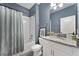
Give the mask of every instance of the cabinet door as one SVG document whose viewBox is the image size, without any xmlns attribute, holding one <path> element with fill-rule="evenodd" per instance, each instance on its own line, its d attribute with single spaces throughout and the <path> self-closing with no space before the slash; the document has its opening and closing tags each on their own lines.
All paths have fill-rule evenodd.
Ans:
<svg viewBox="0 0 79 59">
<path fill-rule="evenodd" d="M 67 56 L 67 54 L 65 52 L 55 49 L 54 50 L 54 56 Z"/>
<path fill-rule="evenodd" d="M 69 56 L 72 56 L 72 47 L 65 45 L 58 43 L 53 42 L 51 43 L 54 50 L 56 50 L 61 51 Z"/>
<path fill-rule="evenodd" d="M 54 48 L 52 48 L 51 51 L 51 56 L 54 56 Z"/>
<path fill-rule="evenodd" d="M 43 56 L 51 56 L 52 51 L 51 53 L 51 47 L 45 44 L 43 46 Z"/>
<path fill-rule="evenodd" d="M 73 47 L 73 56 L 79 56 L 79 48 L 77 48 Z"/>
</svg>

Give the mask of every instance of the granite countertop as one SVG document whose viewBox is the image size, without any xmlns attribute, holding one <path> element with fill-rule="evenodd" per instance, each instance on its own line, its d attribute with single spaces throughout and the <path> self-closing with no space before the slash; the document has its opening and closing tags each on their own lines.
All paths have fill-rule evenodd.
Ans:
<svg viewBox="0 0 79 59">
<path fill-rule="evenodd" d="M 76 42 L 77 41 L 73 41 L 67 38 L 62 37 L 60 38 L 61 37 L 51 36 L 47 36 L 43 37 L 39 37 L 41 38 L 49 40 L 55 42 L 66 45 L 74 47 L 77 47 Z"/>
</svg>

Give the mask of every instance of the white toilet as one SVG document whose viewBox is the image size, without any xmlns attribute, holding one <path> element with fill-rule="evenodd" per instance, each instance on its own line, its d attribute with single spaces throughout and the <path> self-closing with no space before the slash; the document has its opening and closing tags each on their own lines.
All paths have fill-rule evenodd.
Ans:
<svg viewBox="0 0 79 59">
<path fill-rule="evenodd" d="M 40 56 L 42 53 L 42 46 L 38 44 L 36 44 L 32 46 L 33 56 Z"/>
</svg>

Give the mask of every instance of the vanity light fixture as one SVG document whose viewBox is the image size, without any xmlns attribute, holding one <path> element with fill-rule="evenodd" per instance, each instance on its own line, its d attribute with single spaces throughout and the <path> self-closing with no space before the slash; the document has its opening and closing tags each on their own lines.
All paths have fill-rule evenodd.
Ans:
<svg viewBox="0 0 79 59">
<path fill-rule="evenodd" d="M 57 6 L 54 6 L 53 9 L 56 10 L 57 8 Z"/>
<path fill-rule="evenodd" d="M 63 3 L 51 3 L 51 7 L 55 10 L 58 8 L 56 7 L 63 7 Z"/>
</svg>

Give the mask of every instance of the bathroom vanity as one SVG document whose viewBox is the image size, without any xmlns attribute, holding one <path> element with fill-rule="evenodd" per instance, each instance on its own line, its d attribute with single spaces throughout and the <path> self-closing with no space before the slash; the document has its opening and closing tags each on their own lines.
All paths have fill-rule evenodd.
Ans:
<svg viewBox="0 0 79 59">
<path fill-rule="evenodd" d="M 50 36 L 52 37 L 49 36 L 45 36 L 47 37 L 40 37 L 39 40 L 40 43 L 43 47 L 43 56 L 79 56 L 79 48 L 77 46 L 77 42 L 75 41 L 69 40 L 65 38 L 59 38 L 55 36 Z"/>
</svg>

